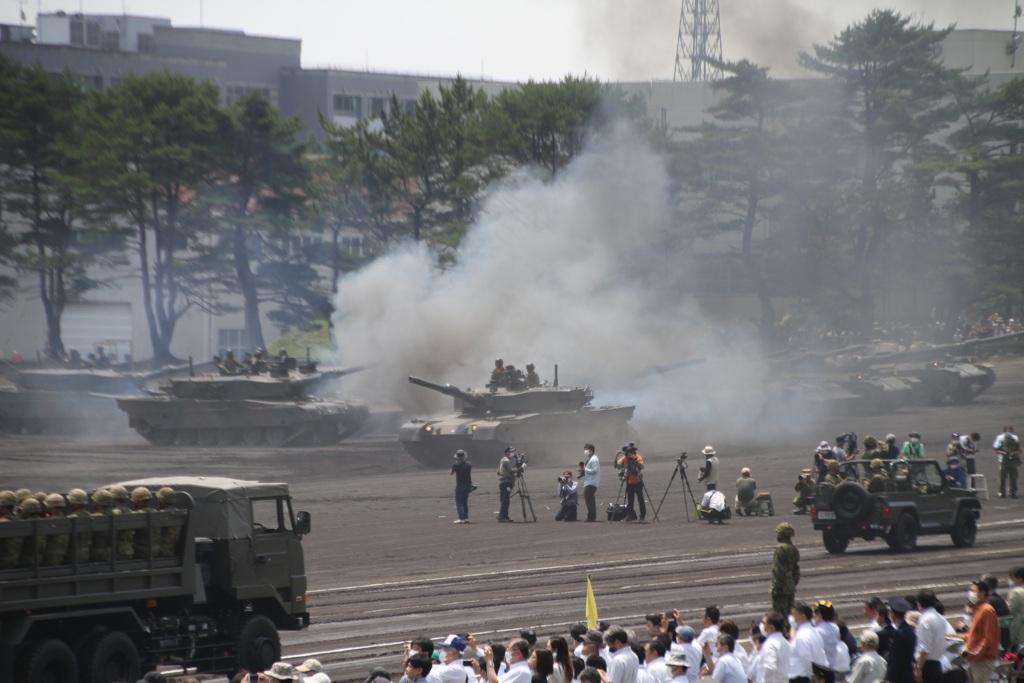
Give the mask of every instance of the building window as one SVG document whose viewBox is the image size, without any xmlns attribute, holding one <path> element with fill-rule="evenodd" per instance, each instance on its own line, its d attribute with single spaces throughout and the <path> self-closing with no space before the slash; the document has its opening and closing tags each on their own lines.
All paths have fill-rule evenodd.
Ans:
<svg viewBox="0 0 1024 683">
<path fill-rule="evenodd" d="M 103 80 L 102 76 L 81 76 L 81 84 L 83 92 L 88 92 L 94 90 L 103 90 Z"/>
<path fill-rule="evenodd" d="M 217 354 L 222 356 L 229 350 L 233 351 L 237 359 L 240 359 L 245 350 L 243 347 L 244 329 L 219 329 L 218 334 Z"/>
<path fill-rule="evenodd" d="M 357 97 L 350 95 L 334 95 L 333 100 L 335 114 L 357 115 Z"/>
<path fill-rule="evenodd" d="M 138 34 L 137 39 L 137 48 L 139 53 L 151 53 L 154 51 L 153 36 L 152 34 Z"/>
<path fill-rule="evenodd" d="M 343 237 L 341 240 L 341 251 L 343 254 L 347 254 L 355 256 L 364 256 L 364 241 L 362 237 Z"/>
<path fill-rule="evenodd" d="M 385 112 L 387 107 L 387 100 L 383 97 L 370 97 L 370 116 L 377 115 Z"/>
<path fill-rule="evenodd" d="M 253 92 L 258 92 L 267 100 L 273 102 L 270 89 L 263 87 L 255 86 L 233 85 L 227 85 L 225 91 L 225 104 L 229 106 L 247 94 Z"/>
<path fill-rule="evenodd" d="M 102 33 L 102 42 L 101 49 L 105 51 L 118 51 L 120 47 L 120 34 L 115 31 L 107 31 Z"/>
<path fill-rule="evenodd" d="M 405 112 L 410 115 L 415 113 L 416 105 L 416 99 L 411 99 L 409 100 L 404 100 L 402 104 Z"/>
</svg>

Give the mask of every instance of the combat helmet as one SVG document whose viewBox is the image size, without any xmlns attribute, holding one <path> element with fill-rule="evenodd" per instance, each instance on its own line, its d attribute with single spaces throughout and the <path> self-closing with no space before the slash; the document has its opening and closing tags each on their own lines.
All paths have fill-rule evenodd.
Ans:
<svg viewBox="0 0 1024 683">
<path fill-rule="evenodd" d="M 791 538 L 795 535 L 795 529 L 791 523 L 787 522 L 783 522 L 776 527 L 775 532 L 778 537 Z"/>
<path fill-rule="evenodd" d="M 835 460 L 829 460 L 827 467 L 829 472 L 839 472 L 839 462 Z"/>
<path fill-rule="evenodd" d="M 870 463 L 870 469 L 881 469 L 883 466 L 883 461 L 879 458 L 873 458 Z"/>
<path fill-rule="evenodd" d="M 166 486 L 159 489 L 156 494 L 157 501 L 161 504 L 173 504 L 175 499 L 175 490 Z"/>
<path fill-rule="evenodd" d="M 38 500 L 33 497 L 30 497 L 21 502 L 20 507 L 20 513 L 23 515 L 39 515 L 42 511 L 42 506 Z"/>
<path fill-rule="evenodd" d="M 17 503 L 17 499 L 13 491 L 8 490 L 0 491 L 0 506 L 7 506 L 14 507 Z"/>
<path fill-rule="evenodd" d="M 148 488 L 140 486 L 135 488 L 131 493 L 131 500 L 134 502 L 148 501 L 153 497 L 152 494 Z"/>
<path fill-rule="evenodd" d="M 59 493 L 49 493 L 45 499 L 45 507 L 50 509 L 63 508 L 65 507 L 66 503 L 64 496 Z"/>
<path fill-rule="evenodd" d="M 121 501 L 127 501 L 130 499 L 130 495 L 126 487 L 120 485 L 110 486 L 108 490 L 111 494 L 114 500 Z"/>
<path fill-rule="evenodd" d="M 863 443 L 864 447 L 869 450 L 875 449 L 878 445 L 877 439 L 873 435 L 869 435 L 864 438 Z"/>
<path fill-rule="evenodd" d="M 105 489 L 99 489 L 92 494 L 92 500 L 95 505 L 100 506 L 109 507 L 113 505 L 114 497 L 110 491 Z"/>
<path fill-rule="evenodd" d="M 84 490 L 76 488 L 69 491 L 67 497 L 68 502 L 73 505 L 87 505 L 89 500 L 88 496 Z"/>
<path fill-rule="evenodd" d="M 15 491 L 15 496 L 18 503 L 22 502 L 33 495 L 31 490 L 26 488 L 20 488 Z"/>
</svg>

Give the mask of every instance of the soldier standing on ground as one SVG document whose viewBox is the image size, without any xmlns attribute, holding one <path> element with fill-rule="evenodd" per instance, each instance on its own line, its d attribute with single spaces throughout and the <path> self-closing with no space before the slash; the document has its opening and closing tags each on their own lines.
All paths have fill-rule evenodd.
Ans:
<svg viewBox="0 0 1024 683">
<path fill-rule="evenodd" d="M 772 569 L 771 599 L 774 611 L 783 614 L 789 614 L 795 597 L 795 591 L 800 579 L 799 552 L 792 542 L 795 530 L 791 524 L 785 522 L 778 525 L 775 530 L 778 543 L 775 550 Z"/>
</svg>

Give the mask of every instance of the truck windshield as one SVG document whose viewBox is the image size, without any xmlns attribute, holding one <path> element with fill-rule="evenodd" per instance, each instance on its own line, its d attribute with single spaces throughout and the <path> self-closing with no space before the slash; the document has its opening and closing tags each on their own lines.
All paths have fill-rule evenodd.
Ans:
<svg viewBox="0 0 1024 683">
<path fill-rule="evenodd" d="M 251 501 L 252 507 L 252 515 L 254 530 L 259 533 L 290 531 L 293 529 L 290 507 L 287 502 L 277 498 L 270 499 L 255 499 Z"/>
</svg>

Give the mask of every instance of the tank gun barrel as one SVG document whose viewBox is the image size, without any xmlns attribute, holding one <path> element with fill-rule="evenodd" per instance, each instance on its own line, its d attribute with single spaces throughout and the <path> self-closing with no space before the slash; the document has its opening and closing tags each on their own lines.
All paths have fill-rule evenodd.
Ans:
<svg viewBox="0 0 1024 683">
<path fill-rule="evenodd" d="M 433 390 L 451 397 L 460 399 L 467 403 L 474 405 L 480 405 L 484 402 L 484 398 L 474 393 L 465 391 L 449 385 L 443 385 L 432 382 L 413 376 L 409 376 L 408 379 L 411 383 Z"/>
</svg>

